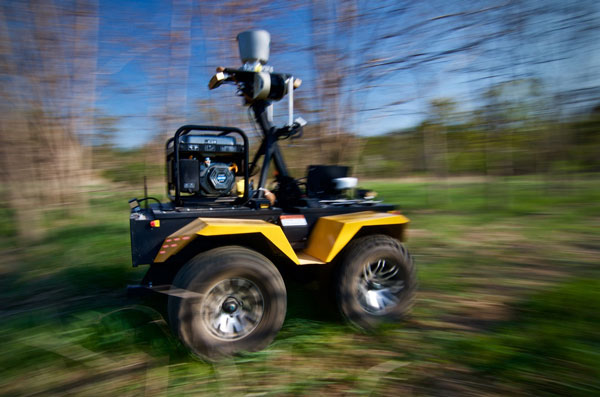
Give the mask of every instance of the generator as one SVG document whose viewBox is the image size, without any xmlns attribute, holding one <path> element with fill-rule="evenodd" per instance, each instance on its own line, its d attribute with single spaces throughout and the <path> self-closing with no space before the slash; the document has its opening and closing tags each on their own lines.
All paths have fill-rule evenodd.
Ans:
<svg viewBox="0 0 600 397">
<path fill-rule="evenodd" d="M 247 186 L 243 189 L 234 189 L 238 178 L 247 181 L 249 146 L 247 137 L 244 132 L 235 128 L 204 126 L 183 126 L 166 142 L 167 186 L 169 198 L 179 205 L 192 205 L 214 200 L 218 198 L 226 202 L 233 202 L 247 194 Z"/>
</svg>

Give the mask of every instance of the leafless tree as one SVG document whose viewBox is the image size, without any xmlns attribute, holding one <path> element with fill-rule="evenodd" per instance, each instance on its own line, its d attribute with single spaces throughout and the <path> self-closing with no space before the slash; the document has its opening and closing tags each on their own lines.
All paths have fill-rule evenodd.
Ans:
<svg viewBox="0 0 600 397">
<path fill-rule="evenodd" d="M 15 211 L 19 234 L 39 238 L 43 213 L 57 206 L 63 206 L 70 211 L 80 209 L 85 202 L 81 195 L 90 166 L 79 138 L 91 133 L 94 106 L 96 47 L 96 35 L 98 23 L 97 4 L 92 1 L 77 1 L 73 12 L 50 2 L 29 1 L 9 4 L 0 9 L 2 60 L 4 75 L 2 82 L 2 110 L 4 115 L 0 132 L 2 152 L 0 161 L 3 169 L 2 178 L 10 205 Z"/>
</svg>

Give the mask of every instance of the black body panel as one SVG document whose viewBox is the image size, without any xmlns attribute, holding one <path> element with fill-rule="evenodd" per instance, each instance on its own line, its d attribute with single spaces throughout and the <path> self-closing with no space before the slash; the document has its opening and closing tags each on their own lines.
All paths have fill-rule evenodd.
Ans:
<svg viewBox="0 0 600 397">
<path fill-rule="evenodd" d="M 152 264 L 165 238 L 199 217 L 213 218 L 258 219 L 280 225 L 279 219 L 280 215 L 304 215 L 308 225 L 303 227 L 294 226 L 282 227 L 285 234 L 294 249 L 303 249 L 309 234 L 319 218 L 325 216 L 366 211 L 384 212 L 394 210 L 396 206 L 383 204 L 338 206 L 330 206 L 315 208 L 299 208 L 292 212 L 284 212 L 279 208 L 263 209 L 253 209 L 245 207 L 232 207 L 210 208 L 205 207 L 191 208 L 173 208 L 164 203 L 162 211 L 157 204 L 152 204 L 148 210 L 142 210 L 138 213 L 132 213 L 130 220 L 130 229 L 133 266 Z M 153 220 L 160 220 L 160 227 L 152 228 L 149 223 Z"/>
</svg>

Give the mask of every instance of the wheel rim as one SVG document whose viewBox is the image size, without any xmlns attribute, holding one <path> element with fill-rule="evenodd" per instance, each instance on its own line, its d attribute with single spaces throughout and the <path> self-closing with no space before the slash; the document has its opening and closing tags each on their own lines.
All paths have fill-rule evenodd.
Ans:
<svg viewBox="0 0 600 397">
<path fill-rule="evenodd" d="M 358 300 L 362 308 L 368 312 L 377 315 L 385 314 L 388 312 L 400 302 L 400 296 L 404 289 L 405 282 L 403 274 L 400 267 L 395 263 L 386 259 L 379 259 L 364 265 L 358 280 Z"/>
<path fill-rule="evenodd" d="M 201 320 L 204 326 L 217 338 L 229 340 L 241 339 L 251 333 L 258 325 L 264 314 L 264 298 L 259 288 L 250 280 L 243 278 L 230 278 L 217 283 L 208 293 L 201 307 Z"/>
</svg>

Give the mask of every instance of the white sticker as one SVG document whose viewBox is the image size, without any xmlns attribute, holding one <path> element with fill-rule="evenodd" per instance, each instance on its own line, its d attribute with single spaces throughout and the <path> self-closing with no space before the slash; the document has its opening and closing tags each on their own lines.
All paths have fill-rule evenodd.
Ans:
<svg viewBox="0 0 600 397">
<path fill-rule="evenodd" d="M 280 216 L 281 225 L 284 226 L 306 226 L 307 222 L 304 216 L 305 215 L 284 215 Z"/>
</svg>

